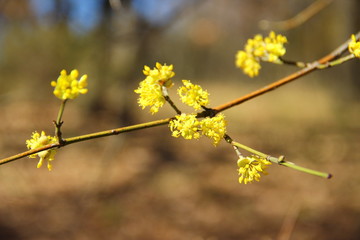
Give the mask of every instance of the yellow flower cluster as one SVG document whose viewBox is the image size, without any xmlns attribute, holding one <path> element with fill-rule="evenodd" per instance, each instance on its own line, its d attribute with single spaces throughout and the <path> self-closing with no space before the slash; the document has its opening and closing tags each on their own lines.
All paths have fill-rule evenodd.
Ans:
<svg viewBox="0 0 360 240">
<path fill-rule="evenodd" d="M 73 69 L 69 75 L 68 76 L 66 70 L 62 70 L 59 77 L 58 77 L 57 81 L 53 81 L 51 82 L 51 86 L 55 87 L 54 91 L 53 92 L 55 96 L 62 100 L 71 99 L 75 99 L 80 94 L 85 94 L 89 91 L 86 89 L 87 85 L 87 78 L 88 78 L 86 74 L 82 76 L 78 81 L 77 79 L 79 75 L 79 74 L 78 70 L 74 69 L 74 71 Z"/>
<path fill-rule="evenodd" d="M 238 51 L 238 52 L 236 55 L 236 65 L 238 68 L 242 68 L 244 73 L 251 77 L 257 76 L 261 67 L 261 66 L 258 60 L 251 54 L 244 51 Z"/>
<path fill-rule="evenodd" d="M 200 134 L 200 130 L 201 128 L 200 123 L 197 119 L 195 114 L 186 114 L 182 113 L 184 114 L 178 115 L 176 116 L 174 120 L 170 121 L 169 126 L 173 137 L 177 137 L 181 136 L 185 139 L 199 139 L 201 135 Z"/>
<path fill-rule="evenodd" d="M 216 146 L 224 136 L 226 133 L 226 126 L 227 124 L 225 120 L 225 116 L 221 113 L 213 117 L 207 117 L 200 121 L 197 119 L 195 114 L 185 114 L 177 115 L 174 120 L 170 121 L 169 126 L 172 132 L 172 136 L 177 137 L 181 136 L 185 139 L 199 139 L 203 135 L 213 140 L 213 144 Z"/>
<path fill-rule="evenodd" d="M 287 43 L 287 38 L 279 34 L 277 36 L 272 30 L 268 37 L 263 38 L 263 35 L 257 35 L 252 39 L 248 39 L 247 43 L 244 50 L 238 51 L 236 55 L 236 59 L 235 63 L 237 67 L 243 69 L 243 72 L 251 77 L 257 76 L 261 67 L 260 61 L 265 61 L 280 64 L 283 62 L 278 58 L 286 53 L 286 49 L 284 48 L 284 44 Z"/>
<path fill-rule="evenodd" d="M 178 89 L 178 93 L 182 102 L 192 107 L 196 110 L 200 110 L 202 106 L 206 106 L 209 102 L 209 98 L 208 100 L 209 93 L 201 88 L 201 86 L 192 84 L 189 80 L 182 80 L 182 81 L 184 85 Z"/>
<path fill-rule="evenodd" d="M 140 95 L 138 101 L 139 105 L 144 109 L 145 107 L 150 106 L 150 112 L 153 114 L 158 112 L 159 108 L 163 106 L 165 102 L 165 99 L 162 93 L 162 86 L 169 88 L 173 85 L 171 78 L 175 76 L 175 74 L 173 71 L 173 65 L 168 66 L 159 64 L 157 61 L 155 69 L 145 66 L 143 72 L 146 77 L 145 80 L 141 81 L 138 88 L 134 91 Z"/>
<path fill-rule="evenodd" d="M 37 131 L 33 132 L 32 137 L 30 140 L 26 140 L 26 144 L 28 149 L 36 149 L 49 144 L 56 143 L 58 138 L 50 136 L 47 136 L 43 130 L 40 135 Z M 36 158 L 37 156 L 41 157 L 37 165 L 37 168 L 40 168 L 45 160 L 49 161 L 47 166 L 49 171 L 53 170 L 52 169 L 52 165 L 51 161 L 53 161 L 57 150 L 51 149 L 50 150 L 46 150 L 33 154 L 28 157 L 32 158 Z"/>
<path fill-rule="evenodd" d="M 143 72 L 146 76 L 154 79 L 158 84 L 163 85 L 167 87 L 171 87 L 172 85 L 171 77 L 172 79 L 175 75 L 175 73 L 173 71 L 173 65 L 166 66 L 166 64 L 163 65 L 157 62 L 155 68 L 151 70 L 150 67 L 146 66 L 144 66 L 144 68 Z"/>
<path fill-rule="evenodd" d="M 227 123 L 224 118 L 226 117 L 221 113 L 211 118 L 209 117 L 204 118 L 201 122 L 201 128 L 202 134 L 211 139 L 213 139 L 213 144 L 216 146 L 225 135 L 226 133 L 226 127 Z"/>
<path fill-rule="evenodd" d="M 238 168 L 239 166 L 238 172 L 240 176 L 239 179 L 239 183 L 245 183 L 243 184 L 252 183 L 255 179 L 255 181 L 259 181 L 261 176 L 260 177 L 260 173 L 262 173 L 266 175 L 268 173 L 264 170 L 271 164 L 271 162 L 263 158 L 256 156 L 252 156 L 248 157 L 240 157 L 237 162 Z"/>
<path fill-rule="evenodd" d="M 178 115 L 169 123 L 169 127 L 172 132 L 172 136 L 177 137 L 182 137 L 185 139 L 198 139 L 203 135 L 213 140 L 214 145 L 217 145 L 224 136 L 226 132 L 226 122 L 223 114 L 219 114 L 211 118 L 207 117 L 201 121 L 197 119 L 196 114 L 183 114 Z M 164 94 L 163 88 L 167 88 L 173 85 L 171 78 L 176 74 L 173 71 L 173 65 L 167 66 L 156 62 L 156 67 L 153 69 L 145 65 L 143 72 L 147 77 L 141 82 L 135 92 L 139 94 L 138 103 L 143 109 L 148 106 L 150 106 L 150 112 L 154 113 L 158 112 L 159 108 L 163 106 L 166 101 Z M 209 93 L 198 85 L 193 84 L 188 80 L 182 80 L 183 85 L 177 91 L 182 102 L 192 107 L 196 110 L 199 110 L 204 107 L 209 103 Z"/>
<path fill-rule="evenodd" d="M 351 37 L 351 41 L 349 43 L 348 48 L 350 53 L 354 54 L 354 56 L 360 58 L 360 41 L 356 41 L 356 38 L 354 34 Z"/>
</svg>

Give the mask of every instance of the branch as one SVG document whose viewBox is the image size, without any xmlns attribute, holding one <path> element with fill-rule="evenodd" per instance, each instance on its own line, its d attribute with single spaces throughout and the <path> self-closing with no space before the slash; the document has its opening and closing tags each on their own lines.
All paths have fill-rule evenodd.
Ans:
<svg viewBox="0 0 360 240">
<path fill-rule="evenodd" d="M 317 0 L 305 9 L 292 18 L 286 20 L 273 22 L 272 21 L 262 20 L 259 23 L 259 27 L 264 30 L 269 29 L 277 29 L 283 31 L 284 31 L 297 27 L 305 22 L 315 15 L 331 3 L 332 3 L 333 0 Z"/>
<path fill-rule="evenodd" d="M 317 176 L 329 179 L 332 177 L 332 174 L 318 171 L 300 166 L 297 165 L 291 162 L 283 160 L 285 159 L 284 155 L 277 158 L 263 153 L 249 147 L 240 143 L 231 140 L 232 141 L 230 143 L 234 146 L 239 147 L 260 157 L 264 158 L 269 161 L 273 163 L 275 163 L 284 166 L 306 173 Z"/>
<path fill-rule="evenodd" d="M 240 104 L 244 102 L 254 98 L 271 91 L 277 88 L 293 81 L 314 71 L 320 69 L 319 66 L 323 65 L 337 58 L 343 54 L 347 50 L 350 39 L 349 39 L 329 54 L 318 60 L 314 62 L 309 64 L 304 68 L 277 81 L 270 84 L 269 85 L 243 96 L 239 98 L 214 108 L 214 110 L 218 113 Z M 360 36 L 360 31 L 355 35 L 358 40 Z"/>
<path fill-rule="evenodd" d="M 22 153 L 14 155 L 10 157 L 6 158 L 0 160 L 0 165 L 5 164 L 18 159 L 37 153 L 43 151 L 55 148 L 59 148 L 78 142 L 107 136 L 116 135 L 127 132 L 148 128 L 164 125 L 170 122 L 171 118 L 166 119 L 158 120 L 150 122 L 139 124 L 129 126 L 125 127 L 108 130 L 105 131 L 88 134 L 75 137 L 63 139 L 60 143 L 46 145 L 40 148 L 35 149 L 26 151 Z"/>
<path fill-rule="evenodd" d="M 197 115 L 202 117 L 213 116 L 220 112 L 240 104 L 275 89 L 299 78 L 315 70 L 319 70 L 318 66 L 326 64 L 328 62 L 333 60 L 338 57 L 346 51 L 350 40 L 347 40 L 335 50 L 317 61 L 310 64 L 306 67 L 300 70 L 271 84 L 244 96 L 214 108 L 207 109 Z M 127 132 L 168 124 L 172 118 L 167 118 L 159 120 L 113 129 L 79 136 L 70 138 L 62 139 L 59 143 L 46 145 L 40 148 L 26 151 L 0 160 L 0 165 L 8 163 L 39 152 L 55 148 L 60 148 L 74 143 L 107 136 L 116 135 Z M 355 35 L 357 40 L 360 36 L 360 31 Z"/>
</svg>

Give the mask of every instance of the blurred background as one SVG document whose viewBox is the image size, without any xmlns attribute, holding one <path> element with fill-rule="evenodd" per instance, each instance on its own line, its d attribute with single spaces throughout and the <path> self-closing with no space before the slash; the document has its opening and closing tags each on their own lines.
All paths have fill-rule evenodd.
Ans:
<svg viewBox="0 0 360 240">
<path fill-rule="evenodd" d="M 359 151 L 360 147 L 359 60 L 354 60 L 339 66 L 310 74 L 292 83 L 225 112 L 228 122 L 228 133 L 239 142 L 274 156 L 285 155 L 287 159 L 300 165 L 332 173 L 334 179 L 327 180 L 273 165 L 259 183 L 244 185 L 238 183 L 236 156 L 230 145 L 222 142 L 218 147 L 213 147 L 210 140 L 187 141 L 173 138 L 165 126 L 74 144 L 58 151 L 52 173 L 44 167 L 36 169 L 37 159 L 26 158 L 0 166 L 0 239 L 76 239 L 173 239 L 216 240 L 248 239 L 252 240 L 359 239 L 360 233 Z M 52 94 L 51 80 L 56 80 L 61 70 L 79 69 L 80 74 L 89 74 L 89 93 L 67 104 L 64 115 L 63 136 L 70 137 L 173 116 L 175 112 L 168 106 L 163 107 L 158 114 L 152 115 L 138 106 L 136 93 L 132 92 L 144 78 L 142 71 L 144 65 L 154 66 L 157 62 L 175 65 L 175 85 L 169 92 L 176 101 L 176 89 L 182 79 L 190 79 L 210 92 L 211 106 L 216 106 L 241 96 L 296 71 L 295 67 L 263 63 L 259 77 L 250 79 L 234 66 L 235 53 L 244 47 L 246 40 L 258 33 L 267 35 L 271 29 L 288 37 L 286 59 L 310 62 L 325 56 L 360 29 L 360 2 L 356 0 L 316 0 L 321 7 L 307 21 L 292 25 L 280 25 L 275 22 L 293 18 L 316 1 L 310 0 L 244 0 L 238 1 L 220 0 L 0 0 L 0 157 L 4 158 L 26 150 L 25 142 L 34 130 L 52 134 L 54 128 L 52 122 L 56 117 L 60 103 Z"/>
</svg>

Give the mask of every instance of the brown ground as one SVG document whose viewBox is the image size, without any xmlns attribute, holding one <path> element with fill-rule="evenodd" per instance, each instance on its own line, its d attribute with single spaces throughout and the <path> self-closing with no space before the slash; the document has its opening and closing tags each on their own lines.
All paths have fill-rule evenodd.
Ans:
<svg viewBox="0 0 360 240">
<path fill-rule="evenodd" d="M 36 160 L 26 158 L 0 167 L 0 239 L 154 239 L 264 239 L 292 240 L 313 239 L 357 239 L 360 235 L 359 154 L 359 106 L 354 103 L 351 107 L 341 102 L 337 103 L 330 93 L 315 87 L 309 81 L 311 88 L 297 83 L 225 112 L 229 122 L 228 130 L 232 137 L 243 143 L 273 155 L 286 155 L 288 160 L 304 166 L 333 173 L 334 178 L 330 180 L 323 179 L 278 166 L 271 166 L 268 176 L 263 177 L 259 183 L 241 185 L 237 183 L 236 156 L 229 145 L 222 143 L 215 149 L 208 140 L 190 141 L 172 138 L 166 126 L 141 131 L 72 145 L 58 151 L 52 172 L 48 172 L 46 168 L 36 169 Z M 24 142 L 35 129 L 44 129 L 52 133 L 51 119 L 55 118 L 58 101 L 32 102 L 18 100 L 2 105 L 1 143 L 0 147 L 3 157 L 25 150 Z M 75 101 L 70 103 L 64 116 L 64 130 L 75 135 L 117 127 L 106 115 L 83 117 L 82 111 Z M 214 106 L 239 95 L 238 91 L 223 86 L 211 85 L 209 89 Z M 138 122 L 157 118 L 138 110 Z M 165 108 L 162 116 L 169 114 L 169 109 Z"/>
</svg>

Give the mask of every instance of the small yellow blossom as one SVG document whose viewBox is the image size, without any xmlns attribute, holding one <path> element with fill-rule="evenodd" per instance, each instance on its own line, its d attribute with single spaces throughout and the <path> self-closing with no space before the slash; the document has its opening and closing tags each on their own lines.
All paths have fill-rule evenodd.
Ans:
<svg viewBox="0 0 360 240">
<path fill-rule="evenodd" d="M 227 123 L 224 118 L 226 117 L 221 113 L 212 118 L 208 117 L 207 117 L 201 121 L 201 126 L 202 134 L 212 139 L 213 139 L 213 144 L 216 146 L 224 136 L 226 133 L 226 127 Z"/>
<path fill-rule="evenodd" d="M 140 94 L 140 98 L 139 96 L 138 101 L 139 104 L 142 108 L 143 109 L 148 106 L 151 106 L 150 111 L 153 114 L 159 111 L 159 108 L 163 106 L 166 101 L 162 93 L 161 87 L 159 84 L 155 83 L 153 78 L 149 76 L 139 84 L 139 88 L 134 91 L 139 94 Z"/>
<path fill-rule="evenodd" d="M 202 106 L 206 106 L 209 102 L 209 98 L 208 100 L 209 93 L 201 88 L 201 86 L 192 84 L 189 80 L 182 80 L 182 81 L 184 85 L 178 89 L 178 93 L 180 97 L 182 102 L 188 105 L 193 107 L 196 110 L 200 110 Z"/>
<path fill-rule="evenodd" d="M 32 137 L 30 140 L 26 140 L 26 144 L 28 149 L 36 149 L 49 144 L 55 143 L 57 142 L 57 138 L 55 137 L 47 136 L 43 130 L 40 135 L 37 131 L 33 132 Z M 37 165 L 37 168 L 40 168 L 45 160 L 49 161 L 47 166 L 49 171 L 53 170 L 52 169 L 52 165 L 51 161 L 53 161 L 57 150 L 51 149 L 50 150 L 46 150 L 33 154 L 28 157 L 32 158 L 36 158 L 37 156 L 41 157 Z"/>
<path fill-rule="evenodd" d="M 360 58 L 360 41 L 356 41 L 356 38 L 354 34 L 352 34 L 351 38 L 351 42 L 350 40 L 348 47 L 350 53 L 354 54 L 354 56 Z"/>
<path fill-rule="evenodd" d="M 161 63 L 156 63 L 156 67 L 153 69 L 145 65 L 143 72 L 146 77 L 145 80 L 141 81 L 138 88 L 134 92 L 140 94 L 138 99 L 138 103 L 143 109 L 148 106 L 150 106 L 150 112 L 153 114 L 158 112 L 159 108 L 163 106 L 165 102 L 166 102 L 162 92 L 162 85 L 168 88 L 173 85 L 171 78 L 175 76 L 175 74 L 173 71 L 173 65 L 168 66 L 159 64 Z"/>
<path fill-rule="evenodd" d="M 257 76 L 261 67 L 261 66 L 258 60 L 256 60 L 254 56 L 251 54 L 241 50 L 240 52 L 239 50 L 236 56 L 236 66 L 242 69 L 244 73 L 251 77 Z"/>
<path fill-rule="evenodd" d="M 178 115 L 174 118 L 176 119 L 170 121 L 169 126 L 173 137 L 177 137 L 181 136 L 185 139 L 199 139 L 201 135 L 200 134 L 201 127 L 199 122 L 194 114 L 186 114 L 182 113 L 184 114 Z"/>
<path fill-rule="evenodd" d="M 171 87 L 173 84 L 171 80 L 175 75 L 175 74 L 173 71 L 173 65 L 166 66 L 166 64 L 163 65 L 157 62 L 155 68 L 151 70 L 150 67 L 149 67 L 145 65 L 143 71 L 144 75 L 149 76 L 153 78 L 155 82 L 166 87 Z"/>
<path fill-rule="evenodd" d="M 260 177 L 260 173 L 262 173 L 266 175 L 268 173 L 264 170 L 271 164 L 271 162 L 263 158 L 256 156 L 251 156 L 249 157 L 241 157 L 239 158 L 237 163 L 238 167 L 239 167 L 238 172 L 240 176 L 239 179 L 239 183 L 245 183 L 243 184 L 252 183 L 255 179 L 255 181 L 259 181 L 261 176 Z"/>
<path fill-rule="evenodd" d="M 265 53 L 262 57 L 262 60 L 265 61 L 281 64 L 282 63 L 279 57 L 284 55 L 286 52 L 286 50 L 283 45 L 288 42 L 286 37 L 281 35 L 276 35 L 273 31 L 271 32 L 270 32 L 269 36 L 265 38 L 264 42 L 265 44 Z"/>
<path fill-rule="evenodd" d="M 255 57 L 263 57 L 265 54 L 266 49 L 265 48 L 264 40 L 262 35 L 258 34 L 252 39 L 248 39 L 245 47 L 245 51 L 250 54 L 251 54 Z"/>
<path fill-rule="evenodd" d="M 58 77 L 57 81 L 53 81 L 51 82 L 51 86 L 55 87 L 54 91 L 53 92 L 55 96 L 62 100 L 71 99 L 75 99 L 80 94 L 85 94 L 89 91 L 86 89 L 87 85 L 87 80 L 88 76 L 86 74 L 82 76 L 78 81 L 77 79 L 79 75 L 79 74 L 78 70 L 74 69 L 76 70 L 72 70 L 70 74 L 68 76 L 66 70 L 62 70 L 59 77 Z"/>
<path fill-rule="evenodd" d="M 278 58 L 282 56 L 287 52 L 283 45 L 288 42 L 287 41 L 286 37 L 281 35 L 276 35 L 272 30 L 268 37 L 263 38 L 263 36 L 258 34 L 252 39 L 248 39 L 247 43 L 245 47 L 244 51 L 238 51 L 236 55 L 235 65 L 239 68 L 243 69 L 244 73 L 252 77 L 257 76 L 261 67 L 260 65 L 260 61 L 265 61 L 280 64 L 283 62 Z"/>
<path fill-rule="evenodd" d="M 211 118 L 207 117 L 200 121 L 197 119 L 195 114 L 186 114 L 184 113 L 176 116 L 174 120 L 170 121 L 169 127 L 172 132 L 172 136 L 177 137 L 181 136 L 185 139 L 199 139 L 203 135 L 213 140 L 213 144 L 216 146 L 224 136 L 226 133 L 226 127 L 227 123 L 224 119 L 224 114 L 219 114 Z"/>
</svg>

